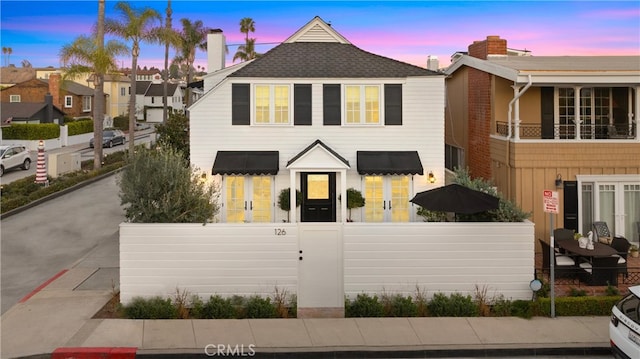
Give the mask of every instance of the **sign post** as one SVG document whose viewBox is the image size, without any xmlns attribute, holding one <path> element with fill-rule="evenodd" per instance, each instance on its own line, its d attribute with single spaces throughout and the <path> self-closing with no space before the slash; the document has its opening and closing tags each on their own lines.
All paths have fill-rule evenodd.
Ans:
<svg viewBox="0 0 640 359">
<path fill-rule="evenodd" d="M 555 255 L 554 248 L 555 248 L 553 231 L 554 225 L 554 219 L 553 215 L 559 213 L 559 199 L 557 191 L 545 190 L 543 192 L 543 200 L 544 212 L 550 213 L 550 251 L 549 255 L 550 261 L 550 300 L 551 306 L 550 313 L 552 318 L 555 318 Z"/>
</svg>

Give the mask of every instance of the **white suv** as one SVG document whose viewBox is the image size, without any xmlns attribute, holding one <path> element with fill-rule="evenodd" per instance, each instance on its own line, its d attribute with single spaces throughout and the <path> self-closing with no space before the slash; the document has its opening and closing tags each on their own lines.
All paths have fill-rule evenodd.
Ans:
<svg viewBox="0 0 640 359">
<path fill-rule="evenodd" d="M 0 176 L 2 176 L 5 171 L 13 168 L 20 167 L 24 170 L 29 170 L 31 162 L 30 155 L 29 151 L 23 146 L 17 145 L 2 145 L 0 148 Z"/>
<path fill-rule="evenodd" d="M 609 329 L 610 343 L 614 357 L 625 359 L 635 359 L 640 358 L 640 286 L 629 287 L 630 293 L 619 301 L 612 309 L 612 314 Z"/>
</svg>

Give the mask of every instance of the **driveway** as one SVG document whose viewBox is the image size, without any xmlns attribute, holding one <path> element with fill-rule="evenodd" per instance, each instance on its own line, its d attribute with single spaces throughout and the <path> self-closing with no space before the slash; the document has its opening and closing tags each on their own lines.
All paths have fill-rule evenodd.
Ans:
<svg viewBox="0 0 640 359">
<path fill-rule="evenodd" d="M 0 222 L 1 238 L 1 292 L 2 300 L 1 309 L 4 313 L 37 287 L 63 270 L 82 266 L 105 269 L 114 272 L 119 266 L 119 224 L 125 220 L 118 195 L 119 189 L 116 182 L 117 175 L 113 175 L 4 219 Z"/>
</svg>

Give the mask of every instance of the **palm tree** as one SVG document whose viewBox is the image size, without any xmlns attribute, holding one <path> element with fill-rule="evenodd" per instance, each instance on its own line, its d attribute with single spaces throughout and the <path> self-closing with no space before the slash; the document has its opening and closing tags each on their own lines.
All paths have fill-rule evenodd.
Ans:
<svg viewBox="0 0 640 359">
<path fill-rule="evenodd" d="M 245 34 L 245 39 L 246 43 L 249 39 L 248 34 L 250 32 L 255 32 L 255 23 L 253 19 L 247 17 L 240 20 L 240 31 Z"/>
<path fill-rule="evenodd" d="M 7 65 L 11 64 L 10 63 L 10 56 L 12 53 L 12 49 L 11 47 L 7 47 Z"/>
<path fill-rule="evenodd" d="M 6 58 L 6 53 L 7 55 L 8 49 L 7 47 L 2 47 L 2 50 L 4 66 L 6 66 L 6 59 L 5 60 L 4 58 Z"/>
<path fill-rule="evenodd" d="M 246 42 L 244 45 L 240 45 L 234 55 L 233 60 L 239 59 L 242 61 L 247 61 L 255 58 L 259 56 L 255 51 L 255 44 L 256 38 L 251 38 L 246 40 Z"/>
<path fill-rule="evenodd" d="M 59 55 L 65 71 L 64 79 L 73 79 L 85 75 L 90 74 L 94 84 L 94 110 L 93 114 L 94 120 L 94 169 L 99 169 L 102 164 L 102 154 L 103 122 L 105 109 L 104 88 L 104 75 L 117 70 L 116 56 L 128 54 L 129 50 L 125 45 L 115 40 L 111 40 L 104 45 L 104 28 L 105 0 L 98 0 L 98 23 L 96 27 L 95 36 L 91 37 L 81 35 L 70 44 L 63 46 Z"/>
<path fill-rule="evenodd" d="M 165 27 L 159 32 L 159 39 L 165 46 L 163 81 L 163 123 L 166 123 L 168 114 L 168 108 L 167 104 L 168 90 L 169 68 L 169 48 L 173 47 L 180 50 L 182 42 L 181 35 L 172 28 L 172 17 L 171 1 L 168 0 L 168 5 L 166 11 Z"/>
<path fill-rule="evenodd" d="M 118 2 L 115 7 L 120 13 L 121 20 L 105 19 L 105 32 L 113 34 L 127 41 L 132 41 L 131 56 L 132 56 L 131 85 L 129 107 L 129 150 L 132 154 L 135 147 L 134 138 L 136 114 L 136 95 L 137 71 L 138 66 L 137 61 L 140 54 L 140 42 L 152 43 L 158 41 L 158 31 L 152 27 L 154 20 L 161 21 L 161 17 L 157 11 L 151 8 L 135 9 L 125 2 Z"/>
<path fill-rule="evenodd" d="M 187 108 L 191 103 L 191 91 L 188 86 L 193 77 L 193 66 L 195 59 L 197 49 L 204 51 L 206 51 L 206 45 L 207 33 L 209 32 L 209 28 L 205 27 L 200 19 L 192 23 L 189 19 L 181 18 L 182 28 L 181 36 L 183 41 L 182 42 L 180 51 L 181 53 L 177 58 L 183 59 L 186 63 L 188 67 L 187 74 L 187 104 L 186 102 Z"/>
</svg>

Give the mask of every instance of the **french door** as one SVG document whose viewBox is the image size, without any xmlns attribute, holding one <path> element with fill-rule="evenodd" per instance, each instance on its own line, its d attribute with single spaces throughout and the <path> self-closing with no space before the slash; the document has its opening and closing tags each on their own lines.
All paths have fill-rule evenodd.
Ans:
<svg viewBox="0 0 640 359">
<path fill-rule="evenodd" d="M 267 176 L 225 176 L 225 191 L 226 223 L 257 222 L 272 222 L 273 218 L 273 182 L 271 177 Z"/>
<path fill-rule="evenodd" d="M 411 219 L 410 205 L 411 185 L 412 180 L 410 176 L 364 176 L 365 200 L 365 222 L 409 222 Z"/>
<path fill-rule="evenodd" d="M 639 237 L 637 223 L 640 223 L 640 183 L 632 182 L 601 181 L 593 183 L 582 183 L 582 210 L 583 228 L 590 230 L 590 223 L 597 220 L 606 222 L 611 232 L 616 235 L 624 237 L 633 242 L 637 242 Z"/>
</svg>

